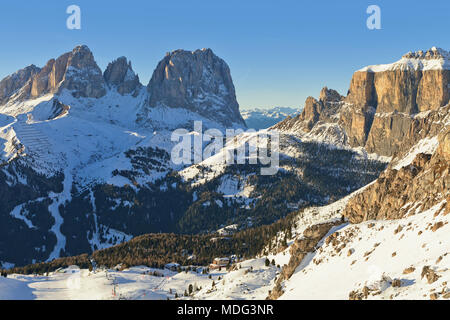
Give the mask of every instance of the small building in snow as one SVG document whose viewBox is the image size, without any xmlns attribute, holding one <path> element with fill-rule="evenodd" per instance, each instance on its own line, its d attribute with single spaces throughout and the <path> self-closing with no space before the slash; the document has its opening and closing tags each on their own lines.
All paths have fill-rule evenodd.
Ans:
<svg viewBox="0 0 450 320">
<path fill-rule="evenodd" d="M 212 264 L 210 264 L 209 268 L 213 270 L 222 268 L 223 267 L 227 267 L 230 263 L 230 259 L 228 258 L 215 258 Z"/>
</svg>

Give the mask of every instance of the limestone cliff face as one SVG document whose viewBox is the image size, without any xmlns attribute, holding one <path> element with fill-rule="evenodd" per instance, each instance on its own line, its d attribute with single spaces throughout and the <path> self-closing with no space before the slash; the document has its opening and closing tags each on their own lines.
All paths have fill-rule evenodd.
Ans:
<svg viewBox="0 0 450 320">
<path fill-rule="evenodd" d="M 323 105 L 313 97 L 308 97 L 305 102 L 305 105 L 303 110 L 299 117 L 299 119 L 305 123 L 305 130 L 310 131 L 313 127 L 319 120 L 320 115 L 323 109 Z"/>
<path fill-rule="evenodd" d="M 5 103 L 10 97 L 15 95 L 18 96 L 24 95 L 27 96 L 31 90 L 32 82 L 32 78 L 42 70 L 34 65 L 32 65 L 22 69 L 0 81 L 0 104 Z"/>
<path fill-rule="evenodd" d="M 357 71 L 353 76 L 346 101 L 351 104 L 362 106 L 372 106 L 377 108 L 377 112 L 386 113 L 396 111 L 409 114 L 431 110 L 435 110 L 445 105 L 449 99 L 449 80 L 450 70 L 441 69 L 439 70 L 403 69 L 393 68 L 374 72 L 369 66 L 367 71 Z"/>
<path fill-rule="evenodd" d="M 374 85 L 374 73 L 366 71 L 358 71 L 354 73 L 352 78 L 349 91 L 347 96 L 346 101 L 351 104 L 363 106 L 376 106 L 376 95 Z"/>
<path fill-rule="evenodd" d="M 388 114 L 375 114 L 374 120 L 370 130 L 370 134 L 366 143 L 365 147 L 368 152 L 391 156 L 395 156 L 408 150 L 420 140 L 429 137 L 436 136 L 442 129 L 450 116 L 450 104 L 435 110 L 430 110 L 425 113 L 415 114 L 411 115 L 395 112 Z"/>
<path fill-rule="evenodd" d="M 104 73 L 104 78 L 106 82 L 110 88 L 114 88 L 122 95 L 132 94 L 134 96 L 138 95 L 139 90 L 142 86 L 139 80 L 139 78 L 132 69 L 131 62 L 128 61 L 126 57 L 121 57 L 109 64 L 107 68 Z"/>
<path fill-rule="evenodd" d="M 335 90 L 325 87 L 320 91 L 319 100 L 312 97 L 306 99 L 304 108 L 301 114 L 293 118 L 289 117 L 284 121 L 277 124 L 274 128 L 285 131 L 299 129 L 303 130 L 306 132 L 310 132 L 314 126 L 320 122 L 334 122 L 338 120 L 334 117 L 338 111 L 344 98 Z"/>
<path fill-rule="evenodd" d="M 235 123 L 245 127 L 245 123 L 240 114 L 230 70 L 227 64 L 209 49 L 191 51 L 177 50 L 168 54 L 158 65 L 148 85 L 149 98 L 148 107 L 165 106 L 171 108 L 184 108 L 229 126 Z"/>
<path fill-rule="evenodd" d="M 55 60 L 50 60 L 40 73 L 33 78 L 33 83 L 31 93 L 31 97 L 37 97 L 47 93 L 57 93 L 64 89 L 71 90 L 74 97 L 83 97 L 98 98 L 104 96 L 106 93 L 105 83 L 102 76 L 102 73 L 95 61 L 92 53 L 87 46 L 78 46 L 71 52 L 64 54 Z"/>
<path fill-rule="evenodd" d="M 405 140 L 413 139 L 418 124 L 413 115 L 421 112 L 438 110 L 449 102 L 449 88 L 448 52 L 434 48 L 426 52 L 410 53 L 404 56 L 400 61 L 393 64 L 365 68 L 362 73 L 373 73 L 374 82 L 365 82 L 366 87 L 351 87 L 349 92 L 360 92 L 355 96 L 361 96 L 363 92 L 372 92 L 373 96 L 371 103 L 377 109 L 370 128 L 366 128 L 367 140 L 366 146 L 369 151 L 390 156 L 400 151 Z M 356 99 L 349 99 L 354 104 Z"/>
<path fill-rule="evenodd" d="M 409 149 L 416 142 L 426 134 L 437 134 L 439 128 L 442 128 L 442 109 L 448 113 L 448 107 L 450 92 L 450 53 L 441 49 L 433 48 L 425 52 L 421 51 L 404 55 L 402 59 L 392 64 L 366 67 L 354 73 L 347 96 L 338 108 L 334 109 L 336 117 L 325 118 L 320 115 L 329 108 L 323 108 L 323 104 L 313 98 L 307 98 L 303 114 L 296 119 L 288 119 L 276 128 L 294 128 L 307 133 L 314 131 L 315 127 L 321 124 L 319 119 L 329 123 L 336 123 L 335 118 L 339 119 L 338 124 L 345 133 L 345 140 L 348 145 L 354 147 L 365 147 L 368 152 L 386 156 L 392 156 Z"/>
<path fill-rule="evenodd" d="M 378 219 L 398 219 L 408 215 L 413 214 L 418 210 L 422 212 L 436 205 L 442 203 L 441 211 L 446 214 L 450 213 L 450 177 L 449 173 L 450 155 L 450 130 L 447 130 L 440 134 L 440 142 L 439 147 L 433 155 L 425 154 L 418 154 L 412 163 L 397 170 L 393 168 L 389 168 L 381 174 L 374 184 L 370 185 L 368 188 L 351 199 L 342 214 L 353 223 L 359 223 L 363 221 Z"/>
<path fill-rule="evenodd" d="M 422 73 L 422 77 L 418 87 L 416 100 L 417 106 L 419 112 L 430 110 L 435 110 L 443 106 L 449 101 L 450 85 L 450 70 L 429 70 Z"/>
</svg>

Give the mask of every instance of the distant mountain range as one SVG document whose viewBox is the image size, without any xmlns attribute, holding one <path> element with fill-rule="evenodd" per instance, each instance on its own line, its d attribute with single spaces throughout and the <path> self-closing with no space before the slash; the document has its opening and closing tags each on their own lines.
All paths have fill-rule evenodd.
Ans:
<svg viewBox="0 0 450 320">
<path fill-rule="evenodd" d="M 241 110 L 241 114 L 246 123 L 248 128 L 259 130 L 268 128 L 283 120 L 289 116 L 294 116 L 301 111 L 298 109 L 287 107 L 275 107 L 270 109 L 258 108 Z"/>
</svg>

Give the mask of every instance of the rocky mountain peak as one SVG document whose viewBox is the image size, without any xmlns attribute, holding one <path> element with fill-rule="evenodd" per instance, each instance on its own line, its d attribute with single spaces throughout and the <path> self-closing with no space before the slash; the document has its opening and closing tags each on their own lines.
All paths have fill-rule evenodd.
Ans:
<svg viewBox="0 0 450 320">
<path fill-rule="evenodd" d="M 368 66 L 358 71 L 365 72 L 378 73 L 390 71 L 419 71 L 444 70 L 450 70 L 450 53 L 443 49 L 434 47 L 426 51 L 421 50 L 414 52 L 409 52 L 403 56 L 400 60 L 393 63 Z"/>
<path fill-rule="evenodd" d="M 352 78 L 347 97 L 342 97 L 336 92 L 325 87 L 321 92 L 318 100 L 311 97 L 306 100 L 303 113 L 295 119 L 288 119 L 275 128 L 285 130 L 294 130 L 309 137 L 316 133 L 320 135 L 319 139 L 327 139 L 334 142 L 333 134 L 344 139 L 336 139 L 352 147 L 364 147 L 370 153 L 375 153 L 385 156 L 393 156 L 410 148 L 419 140 L 436 135 L 443 126 L 443 117 L 448 114 L 450 93 L 450 76 L 449 53 L 445 50 L 434 47 L 426 51 L 419 51 L 405 55 L 401 60 L 390 64 L 370 66 L 355 72 Z M 323 130 L 319 130 L 323 123 L 333 126 L 335 132 L 323 138 Z"/>
<path fill-rule="evenodd" d="M 321 101 L 325 103 L 330 102 L 341 102 L 344 97 L 340 95 L 337 91 L 332 89 L 327 89 L 329 88 L 325 87 L 321 90 L 319 97 L 319 101 Z"/>
<path fill-rule="evenodd" d="M 440 203 L 449 197 L 449 185 L 450 179 L 449 172 L 450 156 L 449 152 L 450 144 L 450 129 L 444 129 L 438 136 L 439 145 L 435 153 L 418 153 L 412 161 L 408 164 L 402 164 L 396 168 L 388 167 L 373 184 L 349 201 L 343 213 L 352 223 L 358 223 L 369 220 L 394 219 L 398 219 L 413 214 L 418 210 L 414 206 L 420 206 L 421 210 L 426 210 Z M 450 206 L 446 206 L 446 212 L 449 213 Z"/>
<path fill-rule="evenodd" d="M 109 64 L 103 75 L 106 82 L 110 88 L 115 88 L 119 93 L 123 95 L 130 94 L 136 95 L 138 91 L 142 86 L 139 80 L 138 75 L 134 72 L 132 68 L 131 61 L 128 61 L 126 57 L 120 57 Z"/>
<path fill-rule="evenodd" d="M 193 51 L 177 50 L 167 54 L 158 65 L 148 85 L 149 99 L 149 108 L 161 106 L 173 108 L 183 108 L 219 122 L 228 126 L 235 124 L 246 126 L 241 116 L 229 67 L 224 61 L 215 55 L 211 49 L 202 49 Z"/>
<path fill-rule="evenodd" d="M 65 68 L 64 78 L 59 89 L 69 89 L 74 97 L 85 97 L 98 98 L 104 96 L 106 93 L 106 88 L 101 69 L 98 66 L 90 49 L 87 46 L 83 45 L 74 48 L 72 52 L 64 55 L 57 59 L 62 59 L 60 65 L 56 64 L 54 68 L 56 72 L 59 67 L 61 72 Z M 67 64 L 63 65 L 67 57 Z"/>
<path fill-rule="evenodd" d="M 420 50 L 416 52 L 409 52 L 402 57 L 402 58 L 409 59 L 424 59 L 428 60 L 435 59 L 450 59 L 450 53 L 442 48 L 432 47 L 432 48 L 424 52 L 424 51 Z"/>
<path fill-rule="evenodd" d="M 0 104 L 5 103 L 11 96 L 23 93 L 18 91 L 24 87 L 28 85 L 29 89 L 24 91 L 29 91 L 31 86 L 31 81 L 32 77 L 39 73 L 42 70 L 34 65 L 31 65 L 27 67 L 18 71 L 13 74 L 8 76 L 0 81 Z"/>
</svg>

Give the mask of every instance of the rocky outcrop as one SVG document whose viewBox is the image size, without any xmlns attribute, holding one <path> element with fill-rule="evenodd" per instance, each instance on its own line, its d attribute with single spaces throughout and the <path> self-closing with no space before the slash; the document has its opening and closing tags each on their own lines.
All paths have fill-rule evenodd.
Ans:
<svg viewBox="0 0 450 320">
<path fill-rule="evenodd" d="M 450 131 L 448 130 L 440 136 L 440 142 L 438 150 L 432 156 L 428 154 L 418 154 L 412 163 L 397 170 L 393 168 L 389 168 L 380 175 L 376 182 L 350 200 L 342 214 L 352 223 L 358 223 L 369 220 L 395 219 L 399 219 L 416 212 L 422 212 L 446 200 L 447 204 L 450 203 L 450 186 L 449 165 Z M 440 208 L 446 212 L 450 212 L 450 206 Z"/>
<path fill-rule="evenodd" d="M 349 91 L 346 100 L 348 103 L 361 106 L 376 106 L 376 94 L 374 84 L 374 73 L 366 71 L 359 71 L 354 73 L 351 82 Z"/>
<path fill-rule="evenodd" d="M 96 63 L 92 53 L 87 46 L 78 46 L 71 52 L 63 55 L 54 61 L 50 60 L 46 67 L 42 70 L 50 71 L 47 73 L 41 72 L 32 83 L 44 83 L 44 86 L 38 87 L 36 92 L 32 91 L 32 96 L 38 96 L 50 92 L 60 92 L 64 89 L 71 90 L 73 97 L 79 97 L 100 98 L 106 94 L 106 89 L 101 70 Z"/>
<path fill-rule="evenodd" d="M 303 237 L 297 238 L 290 248 L 291 257 L 288 264 L 283 267 L 282 271 L 275 284 L 274 288 L 270 293 L 266 300 L 276 300 L 283 294 L 282 283 L 291 278 L 297 268 L 301 263 L 308 253 L 313 252 L 318 244 L 328 233 L 333 227 L 343 223 L 340 221 L 324 223 L 308 226 L 303 233 Z"/>
<path fill-rule="evenodd" d="M 288 119 L 273 128 L 281 130 L 298 131 L 301 135 L 305 133 L 310 135 L 316 128 L 326 123 L 338 124 L 345 134 L 345 143 L 352 147 L 365 147 L 368 152 L 386 156 L 393 156 L 407 150 L 425 135 L 436 135 L 443 126 L 442 117 L 448 114 L 450 90 L 450 53 L 441 49 L 433 48 L 425 52 L 408 53 L 395 63 L 386 65 L 369 66 L 354 73 L 347 96 L 336 108 L 325 107 L 328 103 L 330 94 L 323 90 L 320 95 L 319 101 L 311 97 L 307 99 L 303 113 L 296 118 Z M 322 131 L 317 129 L 323 141 Z M 334 101 L 341 100 L 335 95 Z"/>
<path fill-rule="evenodd" d="M 165 106 L 171 108 L 183 108 L 199 114 L 207 118 L 215 120 L 227 126 L 238 124 L 245 127 L 245 123 L 240 114 L 233 83 L 228 65 L 213 53 L 211 49 L 203 49 L 192 52 L 181 50 L 177 50 L 168 54 L 158 65 L 148 85 L 149 99 L 148 104 L 150 108 Z"/>
<path fill-rule="evenodd" d="M 289 117 L 284 121 L 272 127 L 275 129 L 287 131 L 302 130 L 309 133 L 319 122 L 335 122 L 336 118 L 333 117 L 338 111 L 344 98 L 335 90 L 325 87 L 320 91 L 319 101 L 311 96 L 306 99 L 304 108 L 301 114 L 293 118 Z"/>
<path fill-rule="evenodd" d="M 189 112 L 179 112 L 175 122 L 177 126 L 190 127 L 194 119 L 200 119 L 210 120 L 205 126 L 218 126 L 222 128 L 245 128 L 246 124 L 241 116 L 229 67 L 223 60 L 218 57 L 209 49 L 192 51 L 177 50 L 168 54 L 158 65 L 151 79 L 146 91 L 142 90 L 142 86 L 137 75 L 133 70 L 130 62 L 125 57 L 121 57 L 110 63 L 103 74 L 96 63 L 93 54 L 87 46 L 79 46 L 55 59 L 50 59 L 42 69 L 32 66 L 28 67 L 0 81 L 0 105 L 7 105 L 11 106 L 15 103 L 38 98 L 48 94 L 60 95 L 66 92 L 76 98 L 102 98 L 110 91 L 116 91 L 122 95 L 130 95 L 136 98 L 141 92 L 143 99 L 138 101 L 139 107 L 137 122 L 151 125 L 155 127 L 171 127 L 171 122 L 166 120 L 163 124 L 153 118 L 152 112 L 156 107 L 185 109 Z M 159 110 L 160 113 L 166 114 L 168 112 Z M 66 101 L 60 97 L 55 97 L 59 100 Z M 334 98 L 330 91 L 330 99 Z M 182 123 L 183 115 L 186 121 Z"/>
<path fill-rule="evenodd" d="M 139 90 L 142 86 L 139 80 L 139 78 L 132 69 L 131 62 L 128 61 L 126 57 L 121 57 L 109 64 L 107 68 L 104 73 L 104 78 L 106 82 L 110 88 L 115 88 L 120 95 L 125 95 L 130 94 L 134 96 L 138 94 Z"/>
<path fill-rule="evenodd" d="M 446 160 L 449 164 L 450 162 L 450 132 L 446 132 L 448 133 L 442 135 L 442 138 L 441 143 L 438 150 L 438 154 L 440 154 L 444 160 Z"/>
<path fill-rule="evenodd" d="M 302 113 L 299 115 L 299 119 L 303 122 L 305 123 L 305 130 L 310 131 L 313 127 L 319 120 L 320 114 L 322 112 L 323 106 L 321 103 L 312 97 L 308 97 L 305 102 L 305 106 Z"/>
<path fill-rule="evenodd" d="M 32 84 L 31 79 L 42 70 L 34 65 L 32 65 L 22 69 L 0 81 L 0 104 L 4 104 L 8 99 L 14 95 L 23 95 L 27 96 L 31 90 L 31 86 Z"/>
<path fill-rule="evenodd" d="M 444 105 L 449 101 L 450 79 L 450 70 L 431 70 L 423 72 L 422 76 L 417 92 L 417 97 L 416 101 L 418 110 L 420 112 L 430 110 L 435 110 Z"/>
<path fill-rule="evenodd" d="M 19 101 L 23 101 L 27 99 L 33 99 L 49 93 L 59 94 L 65 89 L 69 90 L 74 97 L 79 97 L 100 98 L 106 94 L 106 85 L 100 69 L 96 63 L 92 53 L 87 46 L 78 46 L 70 52 L 66 53 L 55 59 L 50 59 L 42 69 L 32 66 L 26 68 L 6 78 L 0 82 L 0 103 L 5 103 L 10 100 Z"/>
<path fill-rule="evenodd" d="M 338 103 L 344 99 L 344 97 L 340 95 L 337 91 L 332 89 L 327 89 L 329 88 L 325 87 L 321 90 L 319 97 L 319 101 L 320 101 L 325 105 L 334 103 Z"/>
<path fill-rule="evenodd" d="M 375 110 L 372 106 L 368 105 L 344 105 L 341 109 L 339 116 L 339 123 L 343 128 L 346 132 L 348 144 L 353 147 L 364 146 L 367 140 L 368 134 L 372 125 L 374 116 Z"/>
</svg>

